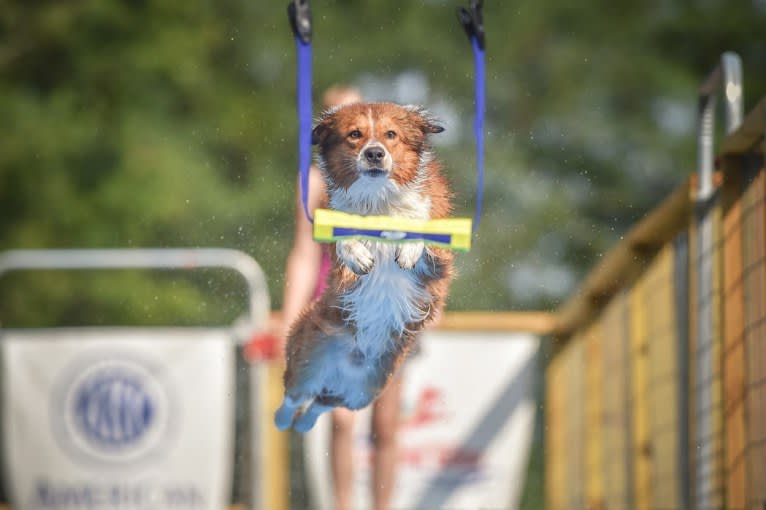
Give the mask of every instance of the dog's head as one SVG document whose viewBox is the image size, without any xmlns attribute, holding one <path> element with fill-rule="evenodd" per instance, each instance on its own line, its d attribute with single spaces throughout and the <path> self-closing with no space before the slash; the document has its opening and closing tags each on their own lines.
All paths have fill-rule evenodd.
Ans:
<svg viewBox="0 0 766 510">
<path fill-rule="evenodd" d="M 423 155 L 428 149 L 427 138 L 429 134 L 439 133 L 444 130 L 426 111 L 418 107 L 402 106 L 391 103 L 355 103 L 324 112 L 312 134 L 312 142 L 318 145 L 324 173 L 334 187 L 346 190 L 359 181 L 374 185 L 389 182 L 404 186 L 416 179 L 423 161 Z"/>
</svg>

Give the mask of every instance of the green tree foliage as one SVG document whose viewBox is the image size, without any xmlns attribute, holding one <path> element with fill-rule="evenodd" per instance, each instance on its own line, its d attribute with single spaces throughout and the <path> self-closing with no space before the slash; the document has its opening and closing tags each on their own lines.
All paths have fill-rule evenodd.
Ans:
<svg viewBox="0 0 766 510">
<path fill-rule="evenodd" d="M 292 234 L 296 155 L 293 42 L 287 24 L 284 3 L 259 0 L 85 0 L 69 1 L 3 1 L 0 16 L 0 115 L 6 128 L 0 142 L 0 249 L 23 248 L 209 246 L 238 248 L 252 254 L 266 270 L 275 304 L 281 303 L 282 271 Z M 485 2 L 488 43 L 488 118 L 486 208 L 474 251 L 459 256 L 460 276 L 452 290 L 451 308 L 514 309 L 555 305 L 576 280 L 641 216 L 694 169 L 694 121 L 697 85 L 724 50 L 739 51 L 744 61 L 747 105 L 752 106 L 766 88 L 762 67 L 766 54 L 762 34 L 766 13 L 764 0 L 581 2 L 521 0 L 513 2 Z M 459 212 L 469 215 L 473 206 L 472 71 L 471 52 L 453 13 L 458 2 L 327 1 L 314 2 L 316 98 L 324 87 L 338 82 L 392 84 L 404 73 L 417 73 L 427 85 L 426 106 L 448 105 L 455 114 L 446 127 L 458 136 L 437 147 L 459 196 Z M 0 321 L 22 324 L 215 322 L 232 320 L 242 306 L 243 289 L 233 277 L 212 272 L 191 276 L 128 272 L 115 275 L 20 275 L 0 281 Z M 390 88 L 382 87 L 381 99 L 396 98 Z"/>
</svg>

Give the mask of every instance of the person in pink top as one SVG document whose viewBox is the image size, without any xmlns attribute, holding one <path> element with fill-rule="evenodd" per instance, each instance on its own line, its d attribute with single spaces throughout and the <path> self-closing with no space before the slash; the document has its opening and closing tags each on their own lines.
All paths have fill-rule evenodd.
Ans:
<svg viewBox="0 0 766 510">
<path fill-rule="evenodd" d="M 281 336 L 283 343 L 291 324 L 307 303 L 319 297 L 326 287 L 331 264 L 328 246 L 313 241 L 312 226 L 304 215 L 299 193 L 296 193 L 295 220 L 295 232 L 292 246 L 287 261 L 282 312 L 282 327 Z M 372 421 L 372 438 L 374 447 L 372 493 L 375 510 L 388 510 L 395 480 L 397 449 L 397 434 L 400 418 L 400 402 L 402 391 L 402 378 L 400 374 L 393 378 L 373 404 Z M 332 413 L 331 459 L 334 499 L 337 510 L 350 510 L 352 495 L 352 436 L 355 414 L 346 408 L 336 408 Z M 309 176 L 308 208 L 312 213 L 317 208 L 326 207 L 327 198 L 323 181 L 318 168 L 312 165 Z M 323 104 L 325 108 L 361 101 L 361 95 L 353 88 L 337 86 L 327 90 L 323 98 Z"/>
</svg>

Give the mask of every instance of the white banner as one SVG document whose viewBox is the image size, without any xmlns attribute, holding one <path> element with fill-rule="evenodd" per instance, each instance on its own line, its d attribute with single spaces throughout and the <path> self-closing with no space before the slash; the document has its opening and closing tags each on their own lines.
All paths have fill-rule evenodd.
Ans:
<svg viewBox="0 0 766 510">
<path fill-rule="evenodd" d="M 404 391 L 397 471 L 392 507 L 398 510 L 423 509 L 513 509 L 518 507 L 525 480 L 534 428 L 535 412 L 536 356 L 539 346 L 538 338 L 530 334 L 459 332 L 429 332 L 421 339 L 421 351 L 404 364 Z M 329 459 L 330 416 L 326 414 L 306 437 L 305 448 L 311 494 L 316 510 L 333 509 Z M 357 414 L 354 442 L 354 491 L 352 508 L 359 510 L 371 508 L 372 452 L 370 434 L 370 408 Z"/>
<path fill-rule="evenodd" d="M 219 510 L 227 506 L 230 495 L 234 428 L 234 348 L 228 331 L 216 329 L 171 329 L 86 328 L 76 329 L 9 331 L 2 332 L 2 428 L 6 481 L 14 510 Z"/>
</svg>

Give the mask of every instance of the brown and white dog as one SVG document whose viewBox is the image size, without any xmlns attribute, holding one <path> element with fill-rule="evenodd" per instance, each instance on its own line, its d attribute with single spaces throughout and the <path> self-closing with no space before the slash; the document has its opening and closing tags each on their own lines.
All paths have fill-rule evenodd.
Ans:
<svg viewBox="0 0 766 510">
<path fill-rule="evenodd" d="M 427 247 L 421 242 L 390 243 L 365 240 L 345 240 L 336 243 L 333 255 L 334 264 L 327 289 L 321 298 L 308 305 L 291 327 L 286 347 L 285 398 L 274 419 L 279 429 L 293 428 L 302 432 L 311 429 L 320 414 L 337 406 L 358 409 L 365 407 L 375 399 L 414 343 L 416 335 L 438 314 L 444 303 L 452 273 L 452 254 L 446 249 Z M 389 103 L 354 103 L 325 112 L 314 129 L 312 142 L 319 147 L 320 167 L 327 186 L 330 208 L 349 213 L 423 219 L 444 218 L 451 212 L 451 193 L 428 143 L 428 135 L 444 131 L 423 109 Z"/>
</svg>

